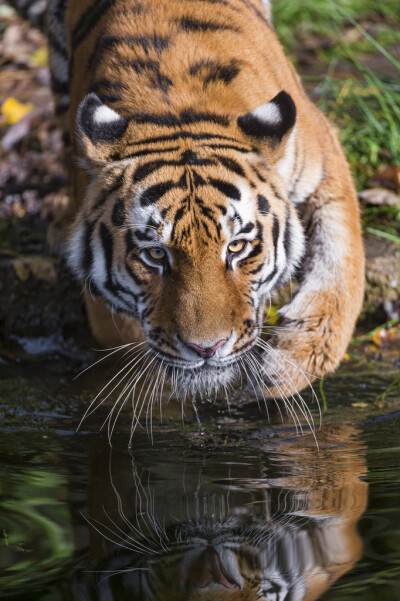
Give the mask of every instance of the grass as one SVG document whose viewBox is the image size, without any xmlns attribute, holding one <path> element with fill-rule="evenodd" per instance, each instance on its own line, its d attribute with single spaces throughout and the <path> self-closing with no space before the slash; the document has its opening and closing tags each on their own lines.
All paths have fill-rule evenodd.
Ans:
<svg viewBox="0 0 400 601">
<path fill-rule="evenodd" d="M 370 180 L 377 174 L 378 170 L 390 165 L 400 165 L 400 61 L 395 57 L 400 55 L 400 14 L 398 0 L 386 0 L 380 3 L 370 0 L 304 0 L 297 2 L 290 0 L 274 0 L 273 4 L 275 28 L 288 54 L 295 57 L 298 69 L 303 76 L 307 90 L 337 127 L 355 178 L 358 190 L 375 184 Z M 400 244 L 400 207 L 380 207 L 375 211 L 365 210 L 363 216 L 364 229 L 375 235 L 379 235 Z"/>
</svg>

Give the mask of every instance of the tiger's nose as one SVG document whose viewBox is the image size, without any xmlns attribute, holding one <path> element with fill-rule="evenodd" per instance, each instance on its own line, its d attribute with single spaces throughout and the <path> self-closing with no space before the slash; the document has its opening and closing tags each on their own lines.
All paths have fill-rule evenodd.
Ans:
<svg viewBox="0 0 400 601">
<path fill-rule="evenodd" d="M 186 346 L 194 350 L 200 357 L 205 358 L 211 358 L 219 348 L 223 346 L 227 341 L 227 339 L 223 339 L 218 341 L 218 342 L 211 346 L 206 347 L 200 346 L 194 343 L 189 342 L 185 342 Z"/>
</svg>

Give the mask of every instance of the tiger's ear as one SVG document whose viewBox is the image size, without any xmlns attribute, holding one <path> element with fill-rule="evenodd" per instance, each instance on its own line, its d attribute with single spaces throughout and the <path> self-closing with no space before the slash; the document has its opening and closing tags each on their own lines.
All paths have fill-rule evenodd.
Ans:
<svg viewBox="0 0 400 601">
<path fill-rule="evenodd" d="M 269 142 L 274 145 L 279 144 L 285 136 L 294 126 L 296 119 L 296 106 L 290 95 L 286 91 L 281 91 L 269 102 L 238 118 L 237 122 L 240 129 L 248 136 L 256 139 L 262 142 Z"/>
<path fill-rule="evenodd" d="M 107 160 L 124 134 L 128 125 L 128 120 L 109 107 L 101 102 L 97 95 L 90 92 L 81 102 L 78 108 L 76 121 L 79 135 L 87 157 L 94 163 L 102 164 Z"/>
</svg>

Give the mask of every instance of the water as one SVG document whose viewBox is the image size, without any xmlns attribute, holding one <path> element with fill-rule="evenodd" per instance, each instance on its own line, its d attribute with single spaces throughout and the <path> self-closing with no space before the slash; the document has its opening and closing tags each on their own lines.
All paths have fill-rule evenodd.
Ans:
<svg viewBox="0 0 400 601">
<path fill-rule="evenodd" d="M 73 383 L 72 376 L 82 364 L 81 356 L 12 361 L 2 366 L 3 381 L 0 398 L 4 415 L 0 439 L 0 598 L 35 601 L 238 600 L 296 601 L 327 600 L 399 601 L 400 593 L 400 414 L 396 397 L 388 405 L 388 413 L 373 410 L 372 403 L 384 385 L 378 374 L 350 376 L 344 372 L 325 385 L 329 410 L 316 434 L 319 448 L 309 430 L 299 436 L 290 422 L 281 424 L 277 416 L 269 424 L 256 405 L 237 398 L 230 415 L 224 404 L 199 403 L 195 414 L 187 407 L 183 425 L 179 407 L 172 405 L 162 424 L 155 417 L 152 442 L 144 426 L 136 432 L 129 450 L 130 416 L 120 415 L 110 445 L 106 432 L 98 432 L 108 409 L 96 413 L 76 433 L 76 427 L 98 383 L 101 374 Z"/>
</svg>

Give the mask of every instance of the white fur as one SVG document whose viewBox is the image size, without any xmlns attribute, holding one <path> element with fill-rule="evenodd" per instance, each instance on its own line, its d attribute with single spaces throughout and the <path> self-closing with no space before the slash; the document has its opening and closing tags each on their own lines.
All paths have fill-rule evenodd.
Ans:
<svg viewBox="0 0 400 601">
<path fill-rule="evenodd" d="M 83 243 L 84 242 L 83 238 L 85 230 L 83 226 L 77 224 L 74 229 L 72 234 L 69 239 L 67 247 L 67 261 L 68 265 L 73 272 L 79 277 L 83 277 L 80 266 L 82 253 Z"/>
<path fill-rule="evenodd" d="M 93 119 L 96 124 L 110 123 L 122 120 L 121 116 L 112 109 L 105 105 L 102 105 L 96 109 L 93 116 Z"/>
<path fill-rule="evenodd" d="M 266 18 L 271 25 L 272 21 L 271 2 L 271 1 L 272 0 L 262 0 L 262 5 L 265 12 Z"/>
<path fill-rule="evenodd" d="M 252 115 L 261 121 L 266 122 L 272 125 L 277 125 L 281 122 L 282 118 L 280 110 L 278 106 L 272 101 L 257 108 L 252 111 Z"/>
<path fill-rule="evenodd" d="M 285 152 L 284 156 L 278 162 L 276 166 L 277 171 L 284 181 L 288 190 L 290 185 L 291 179 L 293 175 L 295 164 L 295 160 L 296 136 L 297 132 L 295 127 L 289 137 L 286 143 Z"/>
<path fill-rule="evenodd" d="M 93 265 L 91 270 L 91 274 L 95 282 L 99 288 L 102 288 L 105 282 L 107 277 L 106 266 L 103 248 L 98 236 L 94 236 L 92 244 L 93 260 Z"/>
</svg>

